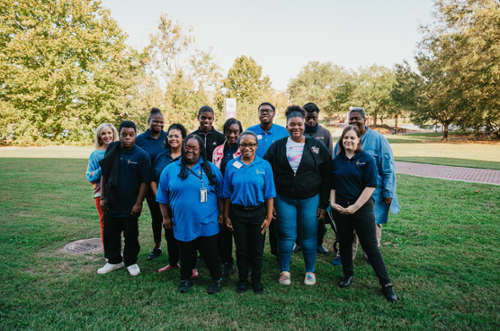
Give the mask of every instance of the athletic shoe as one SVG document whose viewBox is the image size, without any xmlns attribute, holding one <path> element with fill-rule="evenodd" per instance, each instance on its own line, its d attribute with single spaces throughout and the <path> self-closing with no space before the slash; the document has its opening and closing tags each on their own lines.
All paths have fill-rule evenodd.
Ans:
<svg viewBox="0 0 500 331">
<path fill-rule="evenodd" d="M 232 263 L 226 262 L 225 264 L 224 262 L 224 267 L 222 273 L 223 276 L 230 276 L 234 271 L 235 270 Z"/>
<path fill-rule="evenodd" d="M 193 279 L 198 277 L 199 275 L 198 271 L 196 270 L 198 269 L 192 269 L 192 274 L 191 278 Z"/>
<path fill-rule="evenodd" d="M 323 245 L 319 245 L 321 246 L 318 246 L 317 251 L 318 253 L 323 254 L 329 254 L 328 248 L 327 250 Z"/>
<path fill-rule="evenodd" d="M 398 299 L 393 289 L 393 287 L 391 284 L 387 284 L 389 285 L 382 286 L 382 290 L 381 290 L 386 299 L 392 302 L 394 302 L 398 301 Z"/>
<path fill-rule="evenodd" d="M 252 283 L 253 289 L 255 294 L 262 294 L 264 290 L 264 289 L 261 282 L 260 281 L 256 281 Z"/>
<path fill-rule="evenodd" d="M 148 260 L 152 260 L 158 257 L 162 254 L 162 249 L 160 248 L 154 248 L 150 254 L 149 253 Z"/>
<path fill-rule="evenodd" d="M 137 264 L 134 264 L 127 267 L 127 268 L 131 276 L 136 276 L 140 274 L 140 269 Z"/>
<path fill-rule="evenodd" d="M 286 271 L 282 272 L 281 273 L 279 279 L 279 283 L 282 285 L 289 285 L 291 284 L 290 273 Z"/>
<path fill-rule="evenodd" d="M 180 265 L 178 264 L 175 266 L 173 266 L 169 264 L 168 265 L 164 267 L 159 269 L 158 271 L 159 273 L 175 269 L 179 269 L 180 267 Z"/>
<path fill-rule="evenodd" d="M 331 263 L 335 266 L 341 266 L 341 261 L 340 257 L 335 257 L 335 258 Z"/>
<path fill-rule="evenodd" d="M 119 262 L 121 263 L 115 264 L 106 263 L 103 268 L 98 269 L 97 273 L 100 274 L 105 274 L 117 269 L 124 267 L 124 263 L 123 262 Z"/>
<path fill-rule="evenodd" d="M 192 279 L 188 279 L 186 280 L 182 280 L 180 285 L 179 288 L 179 292 L 181 293 L 185 293 L 189 291 L 190 287 L 191 287 L 195 284 L 194 283 Z"/>
<path fill-rule="evenodd" d="M 211 285 L 210 286 L 208 290 L 208 294 L 214 294 L 220 291 L 221 291 L 222 287 L 222 279 L 218 280 L 213 280 Z"/>
<path fill-rule="evenodd" d="M 314 273 L 312 272 L 306 272 L 305 278 L 304 280 L 304 284 L 307 285 L 314 285 L 316 282 L 316 277 Z"/>
</svg>

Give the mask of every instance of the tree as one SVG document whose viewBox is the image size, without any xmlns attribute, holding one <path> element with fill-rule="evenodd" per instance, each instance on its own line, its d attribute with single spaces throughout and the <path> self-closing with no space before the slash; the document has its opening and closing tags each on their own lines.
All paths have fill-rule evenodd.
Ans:
<svg viewBox="0 0 500 331">
<path fill-rule="evenodd" d="M 164 91 L 162 101 L 160 105 L 168 122 L 183 122 L 188 129 L 193 129 L 197 124 L 196 119 L 198 109 L 204 105 L 213 105 L 213 101 L 206 92 L 207 87 L 216 87 L 221 85 L 221 68 L 215 63 L 212 49 L 206 51 L 195 49 L 195 40 L 191 33 L 191 29 L 185 30 L 179 22 L 175 22 L 166 14 L 161 14 L 158 26 L 158 31 L 151 35 L 151 42 L 147 49 L 150 61 L 148 65 L 150 75 L 154 77 L 153 81 L 157 82 Z M 216 119 L 220 119 L 220 113 L 216 115 Z"/>
<path fill-rule="evenodd" d="M 126 47 L 125 42 L 126 36 L 111 17 L 109 11 L 103 8 L 100 1 L 87 0 L 47 1 L 25 0 L 26 1 L 4 0 L 0 4 L 0 99 L 2 111 L 0 121 L 1 137 L 12 139 L 14 143 L 40 143 L 51 137 L 55 142 L 90 140 L 93 129 L 103 122 L 113 122 L 120 113 L 119 105 L 134 85 L 134 77 L 143 70 L 136 53 Z"/>
<path fill-rule="evenodd" d="M 309 102 L 314 102 L 323 110 L 328 114 L 334 114 L 343 113 L 347 109 L 346 104 L 348 103 L 355 86 L 352 73 L 340 66 L 334 65 L 330 62 L 321 63 L 317 61 L 311 61 L 300 72 L 297 77 L 291 80 L 288 85 L 288 91 L 295 103 L 303 105 Z"/>
<path fill-rule="evenodd" d="M 375 64 L 369 67 L 360 67 L 355 75 L 356 87 L 349 102 L 350 102 L 352 106 L 360 106 L 365 108 L 367 114 L 373 115 L 374 123 L 376 126 L 378 115 L 382 120 L 383 116 L 389 113 L 392 106 L 391 90 L 395 80 L 392 70 L 384 66 L 380 66 Z"/>
<path fill-rule="evenodd" d="M 396 64 L 394 70 L 395 81 L 390 93 L 393 103 L 393 107 L 391 107 L 391 114 L 394 115 L 396 120 L 395 125 L 396 129 L 398 126 L 398 117 L 413 110 L 413 111 L 422 106 L 422 102 L 420 94 L 423 86 L 423 79 L 418 73 L 414 72 L 408 62 L 405 59 L 402 64 Z"/>
</svg>

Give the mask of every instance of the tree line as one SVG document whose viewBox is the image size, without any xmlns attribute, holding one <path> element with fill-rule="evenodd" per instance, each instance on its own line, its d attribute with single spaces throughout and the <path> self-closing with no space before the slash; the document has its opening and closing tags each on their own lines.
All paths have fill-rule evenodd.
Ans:
<svg viewBox="0 0 500 331">
<path fill-rule="evenodd" d="M 309 62 L 296 77 L 289 82 L 288 89 L 292 99 L 300 104 L 311 101 L 315 102 L 329 114 L 345 113 L 350 106 L 362 106 L 372 116 L 374 124 L 386 117 L 397 118 L 402 115 L 410 117 L 412 122 L 418 125 L 442 124 L 443 130 L 443 140 L 447 140 L 449 128 L 452 124 L 465 130 L 478 133 L 486 131 L 500 139 L 500 88 L 498 83 L 500 79 L 500 2 L 492 0 L 434 0 L 433 23 L 419 27 L 423 39 L 417 44 L 415 59 L 418 67 L 414 70 L 406 60 L 392 68 L 376 65 L 362 67 L 357 70 L 351 70 L 329 63 Z"/>
<path fill-rule="evenodd" d="M 279 111 L 291 102 L 299 104 L 314 102 L 328 114 L 345 114 L 350 106 L 363 106 L 372 117 L 374 124 L 388 117 L 396 118 L 409 116 L 414 124 L 440 124 L 445 128 L 443 138 L 447 139 L 448 129 L 452 124 L 473 131 L 488 131 L 500 137 L 499 87 L 497 83 L 500 78 L 499 58 L 500 16 L 499 2 L 492 0 L 435 0 L 434 23 L 419 28 L 423 38 L 417 45 L 415 70 L 405 61 L 390 68 L 376 64 L 352 70 L 331 63 L 309 62 L 289 84 L 286 94 L 272 89 L 270 77 L 262 75 L 262 68 L 250 57 L 243 55 L 237 58 L 225 77 L 216 61 L 214 49 L 202 50 L 198 49 L 191 29 L 184 27 L 166 14 L 160 15 L 157 29 L 150 37 L 149 44 L 141 51 L 126 45 L 126 35 L 99 0 L 24 0 L 4 0 L 0 5 L 0 144 L 27 145 L 53 143 L 89 143 L 97 126 L 105 121 L 116 124 L 125 119 L 133 120 L 145 131 L 150 107 L 160 107 L 169 121 L 182 122 L 191 130 L 196 127 L 196 111 L 202 105 L 210 105 L 216 112 L 216 126 L 221 127 L 223 106 L 222 87 L 228 88 L 228 97 L 237 99 L 238 117 L 246 127 L 257 122 L 257 105 L 263 100 L 273 102 Z"/>
</svg>

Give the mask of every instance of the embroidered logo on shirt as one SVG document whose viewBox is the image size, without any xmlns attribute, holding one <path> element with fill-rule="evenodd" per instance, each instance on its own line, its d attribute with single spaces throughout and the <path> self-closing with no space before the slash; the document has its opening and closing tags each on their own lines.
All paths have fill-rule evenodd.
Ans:
<svg viewBox="0 0 500 331">
<path fill-rule="evenodd" d="M 356 163 L 357 166 L 362 166 L 366 164 L 365 162 L 360 163 L 358 160 Z"/>
<path fill-rule="evenodd" d="M 139 164 L 136 162 L 134 162 L 129 159 L 127 160 L 127 164 Z"/>
<path fill-rule="evenodd" d="M 311 149 L 313 153 L 318 154 L 319 154 L 319 147 L 313 146 Z"/>
<path fill-rule="evenodd" d="M 265 176 L 265 172 L 261 171 L 260 172 L 257 168 L 256 173 L 257 174 L 264 174 Z"/>
</svg>

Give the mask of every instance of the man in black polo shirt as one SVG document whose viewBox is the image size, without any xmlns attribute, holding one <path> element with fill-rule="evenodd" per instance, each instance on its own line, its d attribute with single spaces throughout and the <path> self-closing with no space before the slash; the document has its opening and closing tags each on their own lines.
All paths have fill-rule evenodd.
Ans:
<svg viewBox="0 0 500 331">
<path fill-rule="evenodd" d="M 305 104 L 303 107 L 306 112 L 305 123 L 306 121 L 306 127 L 304 132 L 304 136 L 309 137 L 313 137 L 321 141 L 328 149 L 333 159 L 333 146 L 332 137 L 330 131 L 322 126 L 318 122 L 318 118 L 320 110 L 316 104 L 312 103 Z M 317 236 L 318 252 L 322 254 L 328 254 L 329 252 L 323 245 L 323 240 L 325 235 L 327 231 L 325 224 L 325 220 L 324 218 L 320 220 L 319 219 Z M 294 252 L 300 250 L 300 246 L 297 244 L 294 248 Z"/>
<path fill-rule="evenodd" d="M 204 141 L 206 153 L 206 159 L 212 163 L 212 156 L 214 149 L 218 146 L 223 144 L 225 139 L 224 135 L 220 132 L 215 129 L 212 125 L 214 120 L 214 112 L 212 108 L 208 106 L 204 106 L 199 109 L 198 118 L 200 124 L 200 128 L 191 133 L 193 133 L 200 136 Z"/>
</svg>

